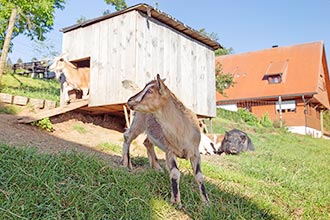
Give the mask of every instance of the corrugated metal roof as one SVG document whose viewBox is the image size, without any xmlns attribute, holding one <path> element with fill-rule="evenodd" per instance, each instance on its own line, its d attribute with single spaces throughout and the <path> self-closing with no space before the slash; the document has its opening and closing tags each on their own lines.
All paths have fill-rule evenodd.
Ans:
<svg viewBox="0 0 330 220">
<path fill-rule="evenodd" d="M 315 42 L 283 47 L 279 47 L 234 55 L 229 55 L 216 57 L 216 63 L 221 62 L 223 73 L 232 73 L 236 84 L 225 91 L 226 97 L 218 94 L 217 101 L 224 102 L 237 100 L 260 99 L 266 99 L 272 97 L 285 96 L 289 97 L 306 95 L 315 97 L 326 108 L 330 108 L 329 99 L 330 101 L 329 74 L 327 65 L 323 63 L 325 59 L 324 46 L 322 41 Z M 269 83 L 266 76 L 270 74 L 269 71 L 275 63 L 273 70 L 281 75 L 282 79 L 281 83 Z M 324 75 L 322 76 L 322 71 Z"/>
<path fill-rule="evenodd" d="M 136 10 L 140 11 L 153 18 L 160 21 L 165 24 L 174 29 L 185 34 L 190 37 L 210 47 L 214 50 L 218 49 L 223 47 L 219 43 L 204 35 L 193 29 L 185 24 L 165 13 L 146 4 L 139 4 L 134 6 L 133 6 L 117 12 L 109 14 L 103 16 L 88 20 L 79 24 L 77 24 L 61 29 L 62 32 L 68 32 L 76 29 L 85 27 L 101 21 L 107 19 L 126 13 L 131 11 Z"/>
</svg>

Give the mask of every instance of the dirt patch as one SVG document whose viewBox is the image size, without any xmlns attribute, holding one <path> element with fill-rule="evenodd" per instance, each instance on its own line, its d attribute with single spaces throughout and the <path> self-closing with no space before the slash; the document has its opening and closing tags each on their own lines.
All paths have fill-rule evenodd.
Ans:
<svg viewBox="0 0 330 220">
<path fill-rule="evenodd" d="M 43 153 L 55 153 L 76 151 L 99 156 L 104 159 L 113 161 L 117 164 L 120 164 L 121 156 L 121 148 L 123 140 L 123 133 L 125 129 L 125 122 L 123 118 L 106 115 L 99 115 L 95 116 L 86 114 L 81 112 L 71 112 L 50 118 L 54 128 L 54 132 L 47 132 L 29 124 L 22 124 L 18 123 L 17 119 L 32 109 L 24 109 L 18 116 L 7 114 L 0 114 L 0 142 L 5 143 L 11 146 L 22 147 L 32 147 Z M 146 151 L 142 144 L 144 136 L 142 135 L 132 144 L 131 151 L 135 156 L 141 156 L 146 157 Z M 116 144 L 116 153 L 108 151 L 99 146 L 106 143 Z"/>
<path fill-rule="evenodd" d="M 47 132 L 29 124 L 22 124 L 18 123 L 18 118 L 23 115 L 28 113 L 31 109 L 26 108 L 18 115 L 0 114 L 0 142 L 4 143 L 11 146 L 20 147 L 31 147 L 36 148 L 39 152 L 52 154 L 56 153 L 76 151 L 80 153 L 84 153 L 97 156 L 115 165 L 121 165 L 121 149 L 123 141 L 123 133 L 125 130 L 125 122 L 124 118 L 116 117 L 108 115 L 101 115 L 95 116 L 77 111 L 67 113 L 50 118 L 54 128 L 54 132 Z M 141 134 L 136 140 L 132 142 L 130 152 L 133 158 L 142 157 L 147 158 L 146 148 L 142 145 L 146 135 Z M 165 167 L 165 153 L 157 148 L 156 149 L 157 157 L 161 160 L 162 166 Z M 219 161 L 219 155 L 208 156 L 202 155 L 202 159 L 210 162 Z M 101 145 L 108 144 L 115 144 L 115 150 L 106 149 Z M 135 166 L 135 169 L 140 168 L 141 164 Z M 148 164 L 144 164 L 144 167 L 148 167 Z"/>
</svg>

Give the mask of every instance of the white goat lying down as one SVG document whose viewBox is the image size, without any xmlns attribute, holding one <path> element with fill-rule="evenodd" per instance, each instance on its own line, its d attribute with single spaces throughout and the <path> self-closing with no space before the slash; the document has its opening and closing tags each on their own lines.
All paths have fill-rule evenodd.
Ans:
<svg viewBox="0 0 330 220">
<path fill-rule="evenodd" d="M 172 187 L 172 195 L 171 202 L 177 204 L 181 207 L 181 201 L 179 188 L 180 170 L 179 172 L 176 157 L 189 159 L 193 168 L 195 179 L 199 187 L 201 197 L 204 202 L 208 202 L 208 197 L 205 189 L 203 177 L 201 170 L 201 160 L 199 151 L 199 147 L 201 136 L 198 119 L 194 113 L 183 105 L 176 97 L 166 86 L 157 73 L 157 80 L 154 80 L 148 83 L 143 90 L 130 98 L 127 103 L 130 108 L 138 112 L 150 113 L 159 124 L 162 130 L 162 136 L 157 136 L 148 135 L 148 127 L 147 130 L 147 136 L 153 141 L 163 142 L 157 144 L 160 148 L 164 150 L 166 154 L 166 164 L 170 174 L 170 179 Z M 123 154 L 123 164 L 129 167 L 131 166 L 128 155 L 129 149 L 124 145 Z M 155 152 L 150 152 L 147 146 L 148 154 L 153 155 Z M 156 136 L 155 141 L 151 138 Z"/>
<path fill-rule="evenodd" d="M 90 76 L 90 69 L 87 67 L 82 67 L 78 68 L 73 64 L 65 58 L 65 54 L 55 58 L 52 64 L 49 68 L 50 71 L 54 71 L 56 75 L 56 78 L 61 81 L 61 88 L 64 95 L 64 99 L 66 103 L 70 103 L 69 91 L 76 89 L 82 91 L 82 98 L 84 99 L 88 99 L 89 92 Z"/>
</svg>

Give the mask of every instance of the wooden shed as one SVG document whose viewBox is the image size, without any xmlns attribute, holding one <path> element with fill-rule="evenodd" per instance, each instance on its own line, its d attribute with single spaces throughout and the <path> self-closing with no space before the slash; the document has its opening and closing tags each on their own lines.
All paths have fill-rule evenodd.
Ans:
<svg viewBox="0 0 330 220">
<path fill-rule="evenodd" d="M 79 66 L 89 66 L 91 75 L 90 94 L 87 110 L 97 113 L 116 112 L 123 111 L 123 106 L 127 100 L 134 92 L 124 88 L 122 82 L 129 79 L 134 82 L 141 88 L 159 73 L 162 78 L 166 78 L 166 84 L 182 101 L 198 115 L 208 117 L 216 117 L 215 78 L 215 59 L 214 50 L 221 48 L 220 44 L 194 30 L 176 19 L 146 4 L 138 4 L 124 10 L 93 19 L 62 29 L 63 35 L 62 51 L 68 53 L 69 59 Z"/>
</svg>

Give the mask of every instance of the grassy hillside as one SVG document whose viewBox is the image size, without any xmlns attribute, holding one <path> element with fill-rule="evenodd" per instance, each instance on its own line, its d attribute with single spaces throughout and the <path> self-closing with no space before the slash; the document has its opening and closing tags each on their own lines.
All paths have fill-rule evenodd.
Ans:
<svg viewBox="0 0 330 220">
<path fill-rule="evenodd" d="M 51 100 L 59 102 L 60 90 L 60 84 L 57 80 L 53 79 L 51 80 L 37 79 L 18 75 L 4 74 L 2 80 L 0 88 L 0 93 L 8 93 L 8 94 L 24 96 L 32 98 L 37 98 Z"/>
<path fill-rule="evenodd" d="M 179 161 L 182 175 L 180 186 L 184 208 L 180 211 L 170 204 L 170 184 L 167 172 L 156 172 L 148 168 L 148 158 L 133 157 L 133 163 L 138 167 L 143 167 L 130 172 L 112 163 L 107 163 L 95 157 L 83 155 L 78 152 L 69 154 L 51 155 L 41 154 L 33 150 L 9 147 L 4 143 L 0 143 L 0 219 L 157 219 L 330 219 L 330 205 L 330 174 L 329 163 L 330 145 L 328 140 L 320 139 L 297 135 L 274 129 L 262 129 L 249 126 L 229 120 L 217 118 L 214 123 L 216 127 L 226 130 L 232 127 L 239 127 L 249 133 L 256 147 L 256 151 L 241 154 L 237 156 L 226 155 L 202 156 L 202 168 L 206 181 L 206 186 L 210 199 L 210 203 L 207 207 L 201 204 L 198 190 L 194 182 L 189 162 L 184 160 Z M 109 143 L 102 148 L 107 147 L 114 152 L 121 152 L 121 146 Z"/>
</svg>

